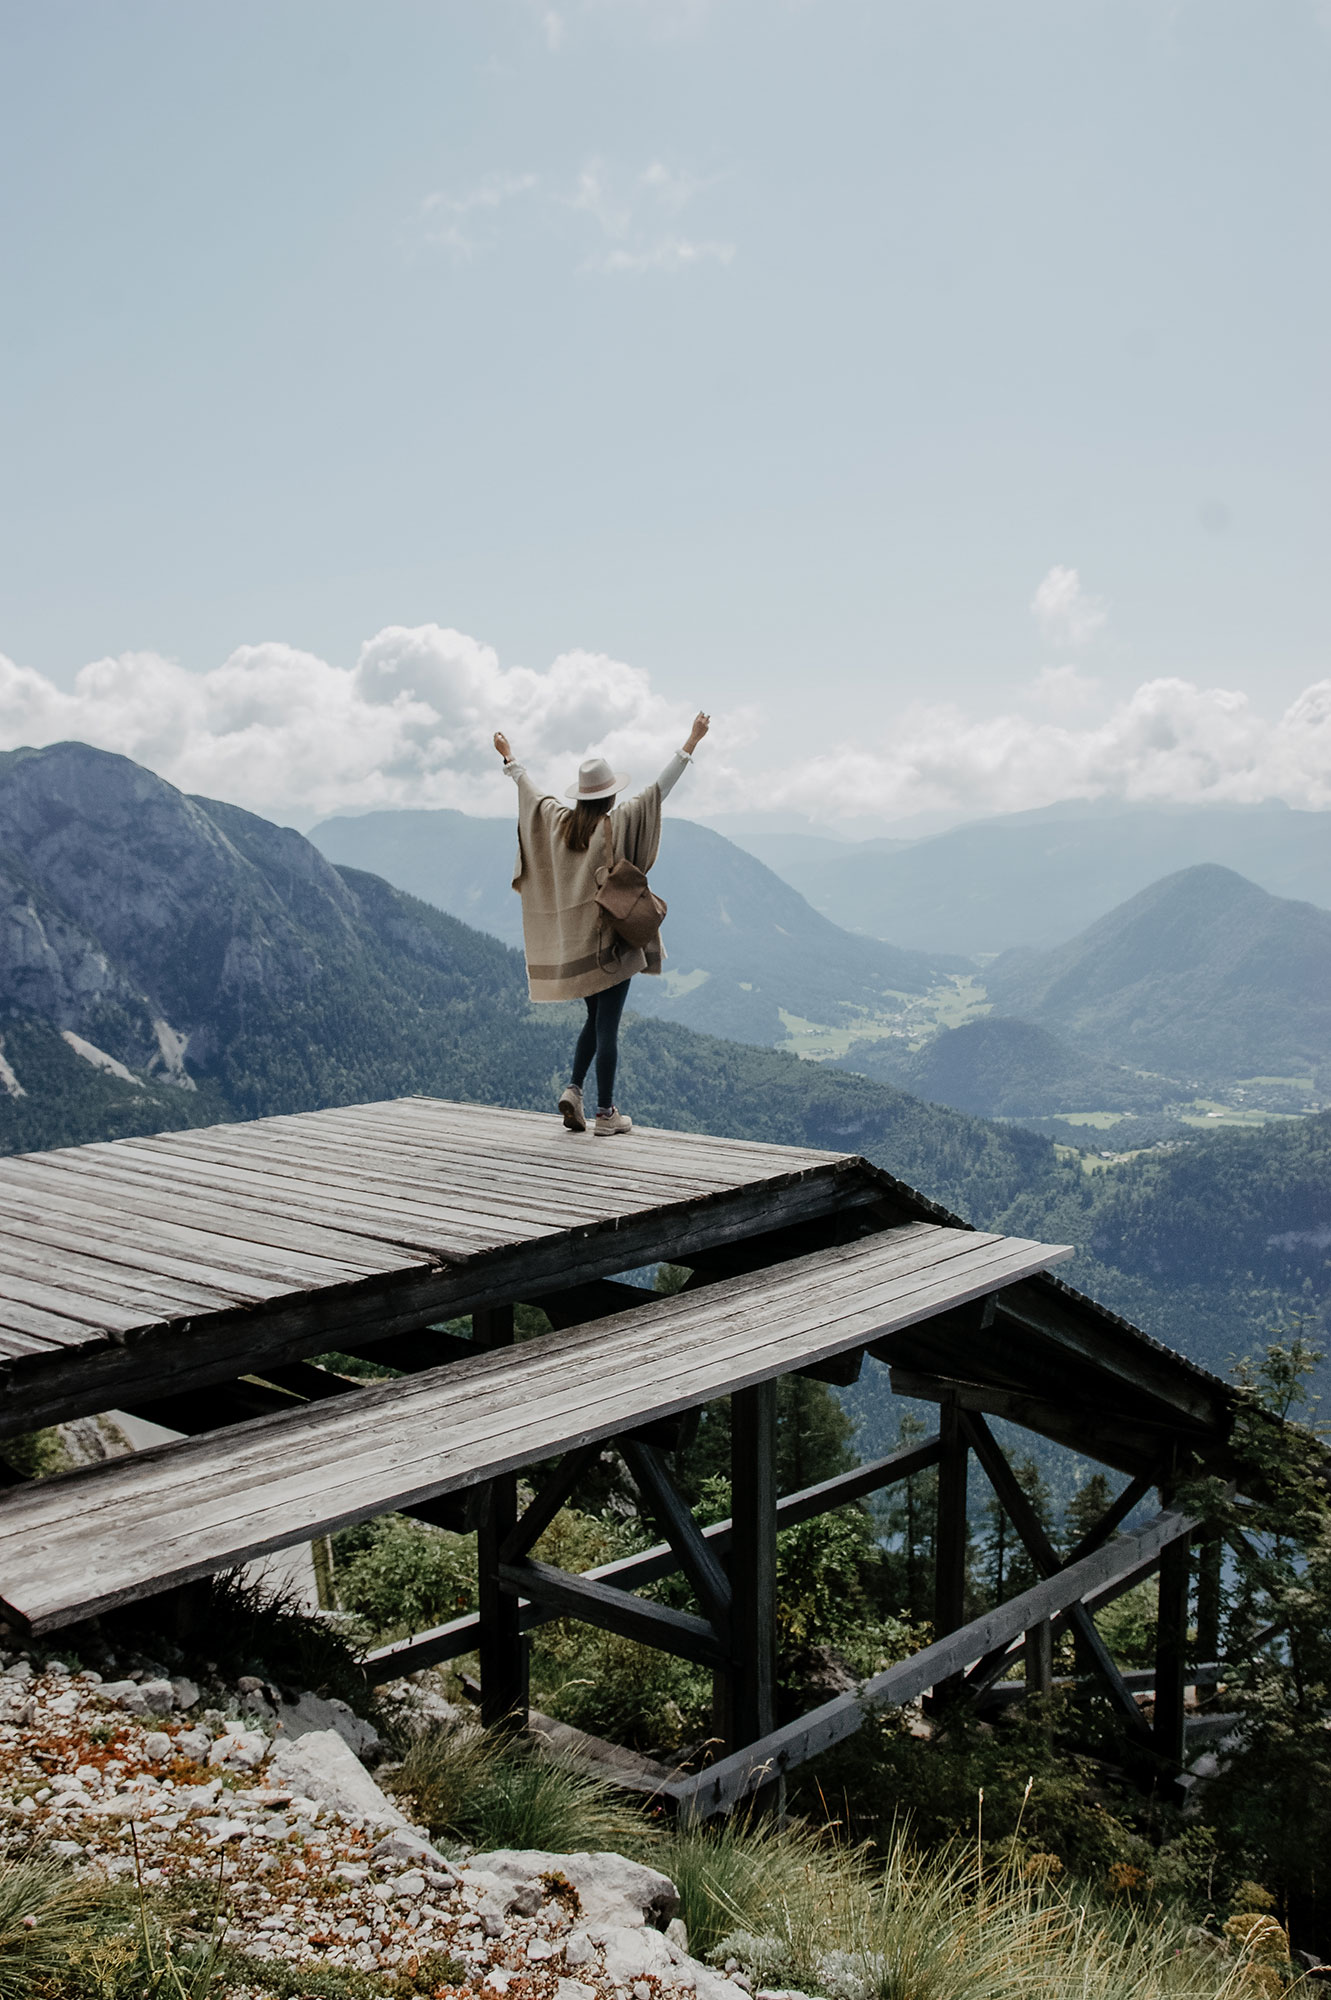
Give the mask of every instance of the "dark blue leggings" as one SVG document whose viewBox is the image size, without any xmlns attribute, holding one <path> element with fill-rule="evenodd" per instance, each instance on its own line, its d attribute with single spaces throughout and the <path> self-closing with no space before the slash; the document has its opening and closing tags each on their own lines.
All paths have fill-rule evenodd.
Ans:
<svg viewBox="0 0 1331 2000">
<path fill-rule="evenodd" d="M 574 1055 L 572 1082 L 580 1090 L 595 1057 L 599 1109 L 608 1111 L 613 1105 L 618 1052 L 618 1031 L 631 980 L 627 979 L 586 998 L 587 1019 L 579 1034 Z"/>
</svg>

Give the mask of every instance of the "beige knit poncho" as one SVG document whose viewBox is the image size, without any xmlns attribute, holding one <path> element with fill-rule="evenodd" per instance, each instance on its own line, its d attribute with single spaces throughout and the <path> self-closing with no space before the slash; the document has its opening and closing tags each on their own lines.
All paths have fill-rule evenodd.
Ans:
<svg viewBox="0 0 1331 2000">
<path fill-rule="evenodd" d="M 539 793 L 520 764 L 509 761 L 504 768 L 517 784 L 519 795 L 519 846 L 512 887 L 521 894 L 525 952 L 531 1000 L 553 1002 L 590 996 L 641 972 L 659 974 L 665 954 L 658 935 L 645 949 L 624 946 L 604 924 L 595 896 L 607 869 L 603 833 L 598 825 L 587 851 L 569 849 L 561 831 L 571 814 L 553 795 Z M 634 797 L 615 804 L 609 816 L 615 859 L 628 858 L 646 873 L 654 863 L 659 846 L 662 802 L 691 760 L 682 750 L 674 756 L 659 779 Z"/>
</svg>

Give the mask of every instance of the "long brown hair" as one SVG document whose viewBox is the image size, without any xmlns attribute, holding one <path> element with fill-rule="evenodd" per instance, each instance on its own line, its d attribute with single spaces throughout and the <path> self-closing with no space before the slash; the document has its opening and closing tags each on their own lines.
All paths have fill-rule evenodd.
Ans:
<svg viewBox="0 0 1331 2000">
<path fill-rule="evenodd" d="M 566 846 L 576 851 L 586 851 L 599 823 L 612 808 L 614 801 L 613 796 L 594 800 L 578 800 L 565 817 L 562 832 Z"/>
</svg>

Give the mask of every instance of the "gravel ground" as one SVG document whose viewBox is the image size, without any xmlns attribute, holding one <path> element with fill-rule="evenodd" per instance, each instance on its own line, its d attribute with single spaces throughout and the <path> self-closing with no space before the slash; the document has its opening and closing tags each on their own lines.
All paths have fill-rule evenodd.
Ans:
<svg viewBox="0 0 1331 2000">
<path fill-rule="evenodd" d="M 138 1876 L 147 1887 L 174 1890 L 206 1920 L 220 1901 L 229 1945 L 255 1958 L 423 1978 L 439 1993 L 457 1986 L 528 2000 L 656 2000 L 657 1994 L 695 1992 L 699 2000 L 747 2000 L 747 1985 L 691 1960 L 678 1922 L 664 1935 L 640 1920 L 591 1923 L 556 1869 L 516 1887 L 479 1867 L 451 1863 L 429 1846 L 421 1829 L 392 1828 L 364 1813 L 349 1814 L 273 1781 L 269 1771 L 274 1742 L 262 1723 L 202 1706 L 194 1684 L 140 1668 L 122 1681 L 33 1661 L 12 1650 L 0 1654 L 0 1836 L 9 1857 L 45 1851 L 108 1879 Z"/>
</svg>

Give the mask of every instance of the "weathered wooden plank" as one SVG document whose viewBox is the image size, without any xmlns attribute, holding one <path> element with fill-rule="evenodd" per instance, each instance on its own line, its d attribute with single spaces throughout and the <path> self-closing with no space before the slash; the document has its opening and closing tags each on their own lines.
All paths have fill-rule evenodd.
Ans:
<svg viewBox="0 0 1331 2000">
<path fill-rule="evenodd" d="M 406 1122 L 415 1119 L 427 1125 L 434 1120 L 458 1130 L 469 1129 L 488 1137 L 499 1126 L 508 1126 L 518 1138 L 525 1134 L 532 1143 L 561 1143 L 564 1136 L 554 1116 L 423 1097 L 412 1097 L 375 1104 L 342 1107 L 317 1115 L 330 1121 L 353 1126 L 390 1109 Z M 661 1128 L 638 1126 L 636 1134 L 668 1142 L 681 1152 L 719 1158 L 729 1156 L 749 1161 L 767 1158 L 787 1162 L 801 1158 L 809 1165 L 825 1165 L 855 1157 L 843 1153 Z"/>
<path fill-rule="evenodd" d="M 548 1221 L 529 1225 L 519 1216 L 480 1218 L 458 1208 L 423 1213 L 406 1200 L 355 1195 L 331 1183 L 303 1182 L 253 1169 L 216 1164 L 201 1157 L 175 1163 L 156 1153 L 131 1151 L 131 1142 L 117 1142 L 125 1148 L 113 1162 L 98 1165 L 98 1181 L 114 1179 L 121 1187 L 147 1185 L 171 1190 L 178 1200 L 210 1201 L 233 1209 L 252 1202 L 261 1213 L 280 1214 L 315 1225 L 324 1217 L 328 1226 L 351 1232 L 358 1227 L 378 1237 L 439 1254 L 494 1245 L 534 1231 L 561 1226 L 553 1206 Z"/>
<path fill-rule="evenodd" d="M 853 1734 L 875 1706 L 904 1705 L 1001 1644 L 1008 1644 L 1042 1619 L 1050 1617 L 1119 1576 L 1136 1572 L 1144 1560 L 1156 1559 L 1163 1548 L 1191 1533 L 1197 1524 L 1187 1516 L 1165 1512 L 1132 1537 L 1119 1538 L 1055 1576 L 1045 1580 L 881 1674 L 696 1775 L 673 1782 L 662 1790 L 687 1815 L 704 1817 L 729 1808 L 753 1792 Z"/>
<path fill-rule="evenodd" d="M 604 1145 L 592 1153 L 585 1142 L 563 1133 L 557 1153 L 549 1157 L 527 1150 L 510 1150 L 492 1134 L 487 1142 L 413 1140 L 405 1158 L 403 1133 L 390 1124 L 353 1135 L 302 1132 L 266 1133 L 254 1139 L 241 1130 L 223 1129 L 213 1135 L 207 1154 L 215 1158 L 224 1148 L 229 1158 L 283 1164 L 295 1172 L 309 1172 L 315 1163 L 329 1169 L 371 1172 L 383 1179 L 437 1191 L 440 1185 L 462 1185 L 478 1175 L 498 1187 L 548 1189 L 554 1171 L 574 1185 L 594 1191 L 623 1186 L 660 1198 L 669 1189 L 685 1187 L 702 1191 L 734 1185 L 740 1177 L 733 1165 L 705 1170 L 695 1161 L 668 1157 L 651 1141 L 615 1156 Z M 200 1148 L 181 1148 L 170 1149 L 183 1158 L 192 1157 Z M 769 1171 L 755 1173 L 751 1164 L 743 1179 L 769 1178 Z M 781 1171 L 792 1172 L 792 1161 L 784 1160 Z"/>
<path fill-rule="evenodd" d="M 170 1255 L 153 1246 L 150 1252 L 120 1232 L 60 1226 L 49 1221 L 36 1220 L 19 1209 L 35 1210 L 35 1204 L 10 1204 L 0 1195 L 0 1230 L 5 1241 L 46 1249 L 54 1260 L 71 1251 L 81 1252 L 109 1269 L 120 1269 L 207 1287 L 227 1304 L 255 1304 L 289 1293 L 290 1285 L 237 1272 L 218 1269 L 203 1262 Z"/>
<path fill-rule="evenodd" d="M 42 1626 L 87 1613 L 89 1589 L 101 1609 L 156 1583 L 184 1579 L 351 1521 L 452 1491 L 772 1376 L 897 1320 L 982 1292 L 1050 1260 L 1049 1247 L 925 1227 L 917 1238 L 917 1266 L 893 1254 L 886 1277 L 873 1280 L 873 1255 L 893 1234 L 801 1260 L 811 1296 L 795 1307 L 797 1266 L 787 1265 L 761 1279 L 749 1278 L 655 1303 L 618 1319 L 547 1336 L 511 1354 L 482 1354 L 435 1376 L 406 1378 L 327 1403 L 100 1467 L 95 1486 L 77 1473 L 0 1504 L 0 1573 L 11 1608 Z M 92 1583 L 86 1552 L 107 1539 Z M 716 1340 L 698 1337 L 709 1320 Z"/>
<path fill-rule="evenodd" d="M 148 1309 L 154 1318 L 169 1319 L 198 1310 L 211 1311 L 238 1303 L 236 1294 L 224 1295 L 215 1288 L 143 1271 L 125 1262 L 109 1263 L 83 1251 L 66 1248 L 56 1252 L 48 1245 L 18 1238 L 11 1227 L 0 1226 L 0 1291 L 4 1290 L 8 1273 L 76 1293 L 87 1301 L 98 1300 Z"/>
<path fill-rule="evenodd" d="M 854 1208 L 876 1198 L 874 1187 L 855 1172 L 804 1174 L 780 1189 L 761 1184 L 679 1209 L 614 1220 L 476 1256 L 459 1267 L 413 1268 L 368 1279 L 356 1292 L 317 1292 L 257 1313 L 213 1316 L 150 1345 L 151 1353 L 94 1343 L 48 1370 L 39 1355 L 0 1361 L 0 1436 L 113 1406 L 154 1386 L 197 1387 L 232 1378 L 273 1358 L 295 1358 L 333 1348 L 361 1347 L 479 1307 L 492 1299 L 521 1298 L 541 1287 L 596 1281 L 625 1268 L 663 1258 L 679 1261 L 755 1230 L 776 1231 Z"/>
<path fill-rule="evenodd" d="M 478 1215 L 494 1225 L 508 1215 L 566 1227 L 577 1209 L 596 1215 L 606 1211 L 603 1193 L 580 1187 L 573 1176 L 523 1175 L 507 1162 L 463 1159 L 449 1176 L 405 1169 L 400 1146 L 394 1171 L 391 1149 L 384 1148 L 382 1171 L 366 1163 L 363 1149 L 349 1145 L 339 1150 L 314 1143 L 247 1145 L 219 1138 L 208 1148 L 140 1150 L 135 1163 L 176 1184 L 195 1183 L 243 1189 L 277 1182 L 292 1199 L 310 1200 L 334 1215 L 340 1212 L 362 1216 L 401 1212 L 402 1219 L 423 1227 L 437 1227 L 456 1216 Z M 646 1203 L 660 1198 L 650 1189 L 642 1197 Z"/>
<path fill-rule="evenodd" d="M 213 1199 L 183 1222 L 179 1197 L 142 1177 L 99 1171 L 64 1159 L 56 1166 L 53 1159 L 26 1161 L 21 1191 L 58 1207 L 61 1214 L 74 1214 L 79 1206 L 104 1221 L 119 1218 L 130 1224 L 141 1217 L 147 1243 L 161 1230 L 188 1230 L 196 1241 L 202 1235 L 211 1246 L 223 1241 L 247 1246 L 256 1270 L 287 1274 L 302 1283 L 326 1274 L 330 1265 L 362 1276 L 400 1268 L 403 1258 L 386 1254 L 383 1244 L 356 1238 L 354 1256 L 348 1256 L 336 1231 L 278 1217 L 261 1202 L 223 1204 Z M 15 1185 L 5 1169 L 16 1163 L 0 1161 L 0 1185 Z"/>
</svg>

